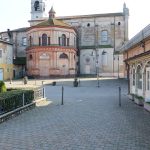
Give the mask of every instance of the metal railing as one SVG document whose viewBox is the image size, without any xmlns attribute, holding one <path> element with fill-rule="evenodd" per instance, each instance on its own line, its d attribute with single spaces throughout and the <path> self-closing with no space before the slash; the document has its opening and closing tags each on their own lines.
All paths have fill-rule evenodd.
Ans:
<svg viewBox="0 0 150 150">
<path fill-rule="evenodd" d="M 38 88 L 34 90 L 34 98 L 33 95 L 28 97 L 26 97 L 26 93 L 21 93 L 18 95 L 16 96 L 19 96 L 19 101 L 15 99 L 15 96 L 14 99 L 6 100 L 7 99 L 0 100 L 0 123 L 1 123 L 19 114 L 20 114 L 25 111 L 33 108 L 34 106 L 35 108 L 36 100 L 46 97 L 45 96 L 45 89 L 43 86 L 42 88 Z M 32 97 L 32 99 L 30 98 Z"/>
<path fill-rule="evenodd" d="M 3 114 L 7 113 L 11 111 L 13 111 L 19 108 L 26 107 L 24 106 L 37 102 L 35 101 L 43 98 L 45 98 L 45 88 L 43 87 L 39 87 L 41 88 L 37 88 L 33 90 L 33 93 L 28 94 L 28 93 L 24 91 L 25 92 L 21 92 L 14 94 L 12 94 L 12 96 L 8 98 L 6 98 L 0 99 L 0 115 Z"/>
<path fill-rule="evenodd" d="M 37 100 L 45 97 L 45 88 L 43 87 L 39 87 L 41 88 L 36 88 L 34 91 L 34 100 Z"/>
</svg>

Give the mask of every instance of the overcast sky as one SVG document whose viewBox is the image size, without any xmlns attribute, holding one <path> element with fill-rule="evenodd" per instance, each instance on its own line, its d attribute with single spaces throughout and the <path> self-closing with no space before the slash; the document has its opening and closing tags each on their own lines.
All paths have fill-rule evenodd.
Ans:
<svg viewBox="0 0 150 150">
<path fill-rule="evenodd" d="M 56 16 L 60 16 L 81 15 L 92 14 L 107 13 L 122 12 L 123 10 L 123 3 L 125 2 L 127 7 L 129 8 L 129 14 L 130 12 L 129 21 L 129 38 L 133 37 L 136 34 L 146 26 L 150 23 L 150 0 L 46 0 L 50 2 L 49 3 L 48 9 L 50 9 L 53 4 L 54 9 L 56 12 Z M 28 20 L 30 20 L 31 16 L 30 14 L 31 10 L 31 0 L 0 0 L 1 1 L 0 10 L 0 32 L 3 31 L 7 30 L 9 28 L 10 30 L 23 27 L 28 27 L 29 25 Z"/>
</svg>

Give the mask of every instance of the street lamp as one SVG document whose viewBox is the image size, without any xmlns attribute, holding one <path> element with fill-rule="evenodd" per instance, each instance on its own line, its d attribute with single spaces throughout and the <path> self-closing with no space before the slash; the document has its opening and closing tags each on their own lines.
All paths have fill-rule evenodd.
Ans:
<svg viewBox="0 0 150 150">
<path fill-rule="evenodd" d="M 65 69 L 66 65 L 64 64 L 62 65 L 64 73 L 63 72 L 64 75 L 64 79 L 65 77 L 65 72 L 66 74 Z"/>
<path fill-rule="evenodd" d="M 96 68 L 97 80 L 97 85 L 99 88 L 99 71 L 98 64 L 98 60 L 96 60 Z"/>
<path fill-rule="evenodd" d="M 118 60 L 117 61 L 118 68 L 117 66 L 118 70 L 117 68 L 117 74 L 119 74 L 115 76 L 118 76 L 118 80 L 120 78 L 119 71 L 120 71 L 119 68 L 119 54 L 117 54 L 117 57 L 114 57 L 114 60 Z"/>
<path fill-rule="evenodd" d="M 118 80 L 120 78 L 119 73 L 119 53 L 118 56 Z"/>
</svg>

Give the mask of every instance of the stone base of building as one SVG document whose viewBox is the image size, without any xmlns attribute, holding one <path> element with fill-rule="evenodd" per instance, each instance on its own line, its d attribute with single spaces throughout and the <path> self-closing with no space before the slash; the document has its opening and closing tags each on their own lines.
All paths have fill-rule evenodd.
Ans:
<svg viewBox="0 0 150 150">
<path fill-rule="evenodd" d="M 148 111 L 150 112 L 150 103 L 146 103 L 146 101 L 144 104 L 144 108 Z"/>
</svg>

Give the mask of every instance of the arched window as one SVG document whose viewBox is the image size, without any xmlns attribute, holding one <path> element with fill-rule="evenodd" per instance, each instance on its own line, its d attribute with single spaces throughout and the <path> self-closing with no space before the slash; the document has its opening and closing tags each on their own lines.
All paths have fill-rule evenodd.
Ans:
<svg viewBox="0 0 150 150">
<path fill-rule="evenodd" d="M 142 89 L 142 69 L 140 65 L 138 65 L 137 70 L 137 85 L 138 89 Z"/>
<path fill-rule="evenodd" d="M 29 56 L 29 60 L 32 60 L 33 58 L 31 53 Z"/>
<path fill-rule="evenodd" d="M 134 87 L 135 85 L 135 68 L 133 68 L 132 73 L 132 83 Z"/>
<path fill-rule="evenodd" d="M 37 11 L 39 8 L 39 1 L 35 1 L 34 6 L 35 11 Z"/>
<path fill-rule="evenodd" d="M 102 64 L 103 66 L 107 66 L 108 64 L 108 56 L 107 52 L 103 51 L 102 54 Z"/>
<path fill-rule="evenodd" d="M 103 30 L 102 32 L 101 30 L 101 41 L 103 42 L 107 42 L 108 40 L 108 31 L 107 30 Z"/>
<path fill-rule="evenodd" d="M 62 53 L 59 58 L 62 59 L 68 59 L 68 55 L 64 53 Z"/>
<path fill-rule="evenodd" d="M 48 35 L 44 34 L 42 36 L 42 46 L 46 46 L 47 44 L 47 36 Z"/>
<path fill-rule="evenodd" d="M 62 46 L 66 46 L 66 35 L 64 34 L 62 34 Z"/>
</svg>

